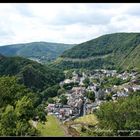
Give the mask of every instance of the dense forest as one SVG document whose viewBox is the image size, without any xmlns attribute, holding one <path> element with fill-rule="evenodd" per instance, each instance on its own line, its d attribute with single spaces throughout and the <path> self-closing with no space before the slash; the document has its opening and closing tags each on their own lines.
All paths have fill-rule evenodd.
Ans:
<svg viewBox="0 0 140 140">
<path fill-rule="evenodd" d="M 40 132 L 32 125 L 32 120 L 35 120 L 37 116 L 38 117 L 38 121 L 42 122 L 47 120 L 46 119 L 47 112 L 44 111 L 44 107 L 46 106 L 46 102 L 48 98 L 53 97 L 57 95 L 57 92 L 60 88 L 58 84 L 60 81 L 64 79 L 64 77 L 63 72 L 61 72 L 57 69 L 52 69 L 41 64 L 21 57 L 7 57 L 0 54 L 0 109 L 0 135 L 3 136 L 39 136 Z"/>
<path fill-rule="evenodd" d="M 46 63 L 55 59 L 60 55 L 66 50 L 69 49 L 75 45 L 73 44 L 66 44 L 58 43 L 42 42 L 33 42 L 31 43 L 15 44 L 10 45 L 0 46 L 0 53 L 1 53 L 6 56 L 21 56 L 26 58 L 37 59 L 42 63 Z"/>
<path fill-rule="evenodd" d="M 43 91 L 43 90 L 60 82 L 64 77 L 63 72 L 57 69 L 52 69 L 48 67 L 38 63 L 24 58 L 18 57 L 9 57 L 1 56 L 0 59 L 0 76 L 17 76 L 20 83 L 22 83 L 27 87 L 35 91 L 40 90 L 38 91 Z"/>
<path fill-rule="evenodd" d="M 64 51 L 64 52 L 58 60 L 56 60 L 55 64 L 59 67 L 63 67 L 64 69 L 73 68 L 87 68 L 91 69 L 96 68 L 107 68 L 117 69 L 115 68 L 129 69 L 133 68 L 140 69 L 140 56 L 138 52 L 140 51 L 140 34 L 138 33 L 116 33 L 112 34 L 104 35 L 95 39 L 79 44 L 68 50 Z"/>
<path fill-rule="evenodd" d="M 131 95 L 129 97 L 120 99 L 115 102 L 111 101 L 103 104 L 101 105 L 99 110 L 96 113 L 100 123 L 98 125 L 98 130 L 107 130 L 105 131 L 96 131 L 96 133 L 93 132 L 92 135 L 103 136 L 139 136 L 140 134 L 139 130 L 140 126 L 139 118 L 140 116 L 140 103 L 139 105 L 140 99 L 140 92 L 134 92 L 136 93 L 131 93 Z"/>
<path fill-rule="evenodd" d="M 3 136 L 32 136 L 39 135 L 39 132 L 30 124 L 30 120 L 35 118 L 38 114 L 40 120 L 43 121 L 45 121 L 45 117 L 46 115 L 42 107 L 40 106 L 41 102 L 41 97 L 40 95 L 36 93 L 31 91 L 31 90 L 26 88 L 25 86 L 18 83 L 18 79 L 14 76 L 4 76 L 0 77 L 0 102 L 0 135 Z"/>
</svg>

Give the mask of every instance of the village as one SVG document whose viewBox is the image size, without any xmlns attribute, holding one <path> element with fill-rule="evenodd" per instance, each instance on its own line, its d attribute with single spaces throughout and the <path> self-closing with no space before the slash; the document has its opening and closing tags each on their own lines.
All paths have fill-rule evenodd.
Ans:
<svg viewBox="0 0 140 140">
<path fill-rule="evenodd" d="M 140 75 L 139 73 L 135 71 L 129 72 L 125 71 L 121 73 L 117 73 L 117 71 L 115 70 L 107 70 L 101 69 L 103 70 L 95 70 L 86 72 L 82 72 L 82 74 L 77 73 L 79 72 L 73 71 L 71 77 L 64 80 L 64 81 L 60 82 L 60 86 L 62 87 L 66 86 L 71 88 L 67 88 L 65 95 L 67 99 L 67 103 L 66 104 L 62 104 L 58 102 L 56 103 L 51 103 L 44 109 L 49 113 L 47 114 L 52 114 L 56 116 L 60 121 L 65 122 L 79 117 L 88 114 L 92 113 L 98 109 L 99 109 L 101 104 L 105 102 L 107 102 L 111 100 L 115 102 L 116 100 L 120 98 L 124 98 L 132 94 L 133 92 L 140 91 L 140 85 L 139 81 Z M 93 95 L 93 100 L 92 100 L 86 96 L 88 92 L 89 92 L 95 95 Z"/>
</svg>

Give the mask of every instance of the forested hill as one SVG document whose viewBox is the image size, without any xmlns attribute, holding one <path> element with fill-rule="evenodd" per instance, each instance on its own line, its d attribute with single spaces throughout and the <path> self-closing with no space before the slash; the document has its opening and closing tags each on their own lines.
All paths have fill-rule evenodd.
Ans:
<svg viewBox="0 0 140 140">
<path fill-rule="evenodd" d="M 0 55 L 0 59 L 4 58 L 4 57 L 1 53 Z"/>
<path fill-rule="evenodd" d="M 0 53 L 6 56 L 22 56 L 22 57 L 34 59 L 39 61 L 43 63 L 45 63 L 47 62 L 55 59 L 60 55 L 66 50 L 69 49 L 75 45 L 73 44 L 66 44 L 58 43 L 42 42 L 34 42 L 30 43 L 16 44 L 1 46 L 0 47 Z"/>
<path fill-rule="evenodd" d="M 55 63 L 58 67 L 62 67 L 66 69 L 69 68 L 96 68 L 110 68 L 110 69 L 118 67 L 126 69 L 133 68 L 140 68 L 140 33 L 113 33 L 115 34 L 110 34 L 104 35 L 95 39 L 79 44 L 68 50 L 64 51 L 64 52 L 61 56 Z"/>
<path fill-rule="evenodd" d="M 17 57 L 7 57 L 0 55 L 0 76 L 5 76 L 9 75 L 10 76 L 14 76 L 18 77 L 19 81 L 25 85 L 27 87 L 36 91 L 42 91 L 50 86 L 54 85 L 58 83 L 62 80 L 63 80 L 64 76 L 62 72 L 56 69 L 52 69 L 36 62 L 31 60 L 25 59 L 27 58 Z"/>
</svg>

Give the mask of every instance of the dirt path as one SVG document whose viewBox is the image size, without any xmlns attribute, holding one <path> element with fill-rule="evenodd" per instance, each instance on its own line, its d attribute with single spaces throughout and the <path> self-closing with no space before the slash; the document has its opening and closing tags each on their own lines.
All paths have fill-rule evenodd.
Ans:
<svg viewBox="0 0 140 140">
<path fill-rule="evenodd" d="M 35 121 L 32 120 L 32 123 L 35 128 L 37 128 L 37 123 L 39 122 Z"/>
<path fill-rule="evenodd" d="M 69 134 L 67 126 L 63 126 L 65 125 L 61 123 L 62 124 L 60 124 L 65 133 L 65 136 L 67 137 L 71 137 L 73 136 Z"/>
<path fill-rule="evenodd" d="M 58 121 L 60 126 L 64 131 L 66 137 L 72 137 L 72 135 L 70 135 L 68 130 L 67 126 L 66 126 L 61 122 L 59 122 L 61 121 L 57 119 L 57 121 Z"/>
<path fill-rule="evenodd" d="M 72 137 L 79 136 L 79 133 L 74 130 L 70 125 L 66 125 L 61 122 L 58 118 L 56 118 L 59 123 L 60 127 L 64 130 L 65 136 L 66 137 Z M 68 126 L 69 126 L 69 127 L 68 128 Z"/>
</svg>

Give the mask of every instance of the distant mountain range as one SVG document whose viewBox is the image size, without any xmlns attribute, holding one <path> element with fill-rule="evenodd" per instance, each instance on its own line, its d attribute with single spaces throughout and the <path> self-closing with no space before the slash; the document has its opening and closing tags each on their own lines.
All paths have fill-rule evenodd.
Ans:
<svg viewBox="0 0 140 140">
<path fill-rule="evenodd" d="M 6 56 L 20 56 L 31 59 L 32 60 L 36 60 L 34 61 L 45 63 L 51 61 L 55 59 L 62 54 L 65 50 L 69 49 L 75 45 L 73 44 L 67 44 L 57 43 L 41 42 L 31 42 L 33 43 L 16 44 L 1 46 L 0 47 L 0 53 Z"/>
<path fill-rule="evenodd" d="M 81 68 L 96 69 L 100 68 L 113 69 L 119 69 L 117 68 L 126 69 L 130 69 L 134 68 L 136 69 L 140 69 L 140 33 L 113 33 L 115 34 L 110 34 L 104 35 L 95 39 L 76 45 L 70 49 L 63 52 L 61 56 L 52 64 L 60 68 L 68 69 L 71 68 Z"/>
<path fill-rule="evenodd" d="M 101 36 L 97 38 L 77 45 L 75 44 L 50 43 L 48 42 L 36 42 L 21 44 L 16 44 L 10 45 L 0 46 L 0 52 L 2 55 L 9 56 L 20 56 L 28 58 L 32 60 L 46 64 L 48 62 L 55 60 L 55 61 L 50 64 L 53 68 L 54 67 L 65 69 L 77 68 L 96 69 L 104 68 L 107 69 L 136 69 L 140 70 L 140 33 L 112 33 L 114 34 L 109 34 Z"/>
</svg>

